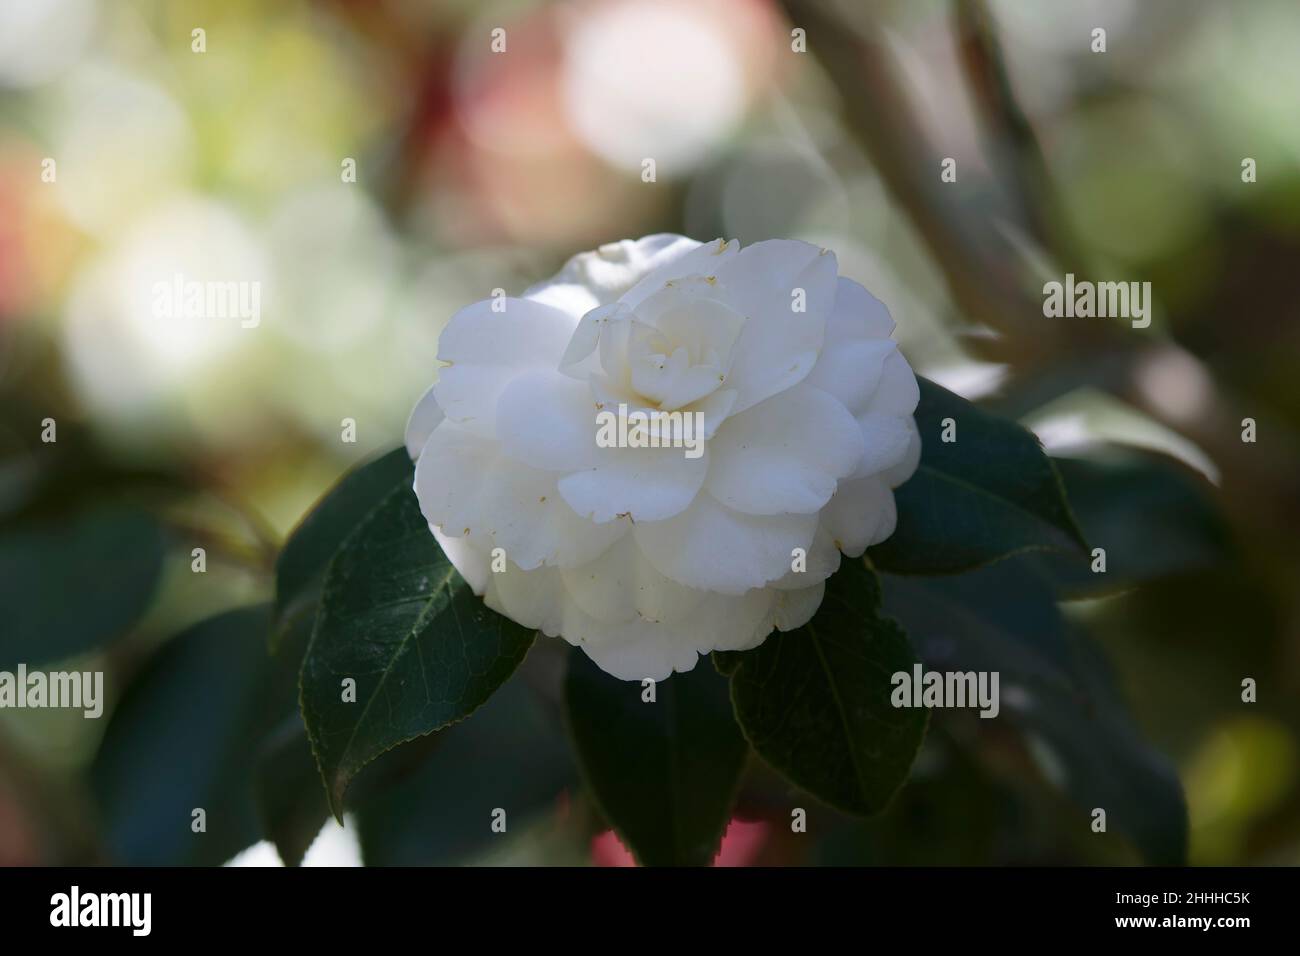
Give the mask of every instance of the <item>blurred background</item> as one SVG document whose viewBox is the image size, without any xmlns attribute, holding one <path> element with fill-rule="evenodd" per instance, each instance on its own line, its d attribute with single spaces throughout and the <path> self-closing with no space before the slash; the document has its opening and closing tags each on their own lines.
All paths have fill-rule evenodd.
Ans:
<svg viewBox="0 0 1300 956">
<path fill-rule="evenodd" d="M 1170 759 L 1185 790 L 1193 864 L 1300 864 L 1300 294 L 1300 6 L 1293 1 L 1023 0 L 823 3 L 800 0 L 509 0 L 211 0 L 0 0 L 0 670 L 17 666 L 106 671 L 107 712 L 0 710 L 0 863 L 169 862 L 277 861 L 268 839 L 286 818 L 314 834 L 324 811 L 278 812 L 293 787 L 266 780 L 264 636 L 251 627 L 243 643 L 201 629 L 211 615 L 267 601 L 276 548 L 306 509 L 348 468 L 399 444 L 407 411 L 435 376 L 437 335 L 453 311 L 500 288 L 516 295 L 579 250 L 664 230 L 707 239 L 803 238 L 835 250 L 842 270 L 889 305 L 903 349 L 918 371 L 1035 429 L 1054 454 L 1085 459 L 1099 448 L 1141 448 L 1174 471 L 1169 483 L 1124 484 L 1080 511 L 1121 538 L 1134 513 L 1158 520 L 1127 541 L 1129 590 L 1059 605 L 1062 626 L 1086 628 L 1105 650 L 1143 746 Z M 540 642 L 519 678 L 458 733 L 384 758 L 343 831 L 331 824 L 310 858 L 317 861 L 627 863 L 581 792 L 553 706 L 560 642 Z M 784 784 L 755 766 L 723 849 L 726 863 L 1120 863 L 1145 858 L 1133 840 L 1094 839 L 1037 737 L 938 719 L 911 781 L 885 817 L 862 824 L 836 818 L 793 836 Z M 1043 317 L 1042 284 L 1064 276 L 1152 283 L 1153 325 Z M 154 283 L 184 279 L 258 283 L 261 321 L 157 319 Z M 1071 759 L 1120 778 L 1111 741 L 1081 736 Z M 527 824 L 490 843 L 484 806 L 528 805 Z M 189 806 L 223 819 L 212 841 L 190 840 Z M 1259 681 L 1258 702 L 1241 703 L 1245 677 Z M 1256 420 L 1257 441 L 1242 442 L 1245 417 Z M 1011 583 L 1006 608 L 1030 600 Z"/>
</svg>

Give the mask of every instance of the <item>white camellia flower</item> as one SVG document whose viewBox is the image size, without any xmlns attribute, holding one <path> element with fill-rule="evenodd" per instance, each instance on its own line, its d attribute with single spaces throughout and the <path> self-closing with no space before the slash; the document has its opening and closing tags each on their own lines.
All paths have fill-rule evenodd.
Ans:
<svg viewBox="0 0 1300 956">
<path fill-rule="evenodd" d="M 412 412 L 406 435 L 422 512 L 449 559 L 490 607 L 519 623 L 580 646 L 605 671 L 624 680 L 655 679 L 690 670 L 703 652 L 754 648 L 772 631 L 799 628 L 815 613 L 842 553 L 855 557 L 893 533 L 896 516 L 892 489 L 912 476 L 921 446 L 913 415 L 919 397 L 916 377 L 890 337 L 894 324 L 883 305 L 855 282 L 839 276 L 835 255 L 805 242 L 776 240 L 751 245 L 656 235 L 577 255 L 552 279 L 515 298 L 482 301 L 457 312 L 441 335 L 438 358 L 448 365 Z M 597 439 L 599 413 L 622 406 L 633 411 L 699 413 L 703 441 L 693 456 L 681 447 L 608 447 Z"/>
</svg>

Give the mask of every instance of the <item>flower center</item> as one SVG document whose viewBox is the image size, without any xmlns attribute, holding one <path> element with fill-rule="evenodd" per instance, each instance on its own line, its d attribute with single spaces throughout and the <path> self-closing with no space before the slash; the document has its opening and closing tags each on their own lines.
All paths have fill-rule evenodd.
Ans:
<svg viewBox="0 0 1300 956">
<path fill-rule="evenodd" d="M 603 364 L 608 375 L 621 383 L 647 404 L 667 411 L 682 408 L 713 393 L 725 383 L 744 318 L 717 300 L 706 296 L 714 289 L 713 279 L 697 277 L 669 282 L 665 288 L 645 299 L 627 319 L 626 347 L 622 355 L 609 355 L 613 362 Z"/>
</svg>

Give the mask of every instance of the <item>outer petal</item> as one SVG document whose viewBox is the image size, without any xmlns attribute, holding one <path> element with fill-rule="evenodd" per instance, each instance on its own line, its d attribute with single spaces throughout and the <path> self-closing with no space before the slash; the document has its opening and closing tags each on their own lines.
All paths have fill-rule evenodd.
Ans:
<svg viewBox="0 0 1300 956">
<path fill-rule="evenodd" d="M 599 527 L 578 517 L 557 494 L 555 474 L 529 468 L 505 458 L 496 442 L 446 422 L 432 433 L 416 466 L 415 489 L 425 518 L 451 537 L 487 536 L 494 546 L 504 547 L 508 559 L 524 569 L 532 569 L 544 563 L 568 566 L 585 563 L 600 554 L 627 531 L 626 522 L 613 522 Z"/>
<path fill-rule="evenodd" d="M 866 406 L 867 412 L 912 416 L 919 402 L 919 387 L 915 374 L 902 353 L 895 350 L 885 358 L 878 383 Z"/>
<path fill-rule="evenodd" d="M 817 515 L 752 516 L 731 510 L 706 494 L 698 497 L 689 509 L 666 521 L 636 524 L 633 532 L 642 551 L 662 574 L 688 586 L 728 594 L 740 594 L 779 578 L 789 571 L 794 548 L 809 548 L 817 527 Z"/>
<path fill-rule="evenodd" d="M 574 320 L 565 313 L 544 304 L 523 299 L 505 299 L 503 312 L 493 311 L 491 300 L 483 300 L 457 312 L 440 336 L 438 358 L 451 364 L 441 370 L 434 392 L 437 402 L 448 419 L 490 436 L 495 424 L 497 398 L 520 370 L 534 367 L 555 368 L 575 325 Z"/>
<path fill-rule="evenodd" d="M 694 646 L 702 653 L 718 650 L 744 650 L 757 646 L 772 631 L 774 617 L 781 595 L 769 589 L 754 589 L 737 596 L 718 594 L 712 594 L 698 607 L 686 623 L 675 626 L 684 627 Z"/>
<path fill-rule="evenodd" d="M 663 625 L 644 621 L 636 621 L 611 627 L 600 627 L 590 633 L 577 616 L 567 616 L 565 638 L 583 649 L 602 670 L 621 680 L 665 680 L 675 672 L 688 672 L 698 664 L 699 656 L 689 637 Z"/>
<path fill-rule="evenodd" d="M 865 454 L 853 477 L 858 478 L 889 471 L 891 483 L 898 484 L 910 476 L 919 457 L 919 445 L 913 413 L 919 400 L 919 388 L 914 374 L 902 354 L 894 351 L 885 360 L 878 386 L 870 397 L 865 410 L 856 417 L 864 438 Z"/>
<path fill-rule="evenodd" d="M 897 348 L 890 336 L 895 326 L 885 306 L 856 282 L 840 277 L 837 281 L 834 306 L 827 321 L 824 345 L 817 362 L 806 382 L 834 394 L 855 415 L 863 411 L 869 399 L 879 386 L 886 363 Z"/>
<path fill-rule="evenodd" d="M 405 446 L 408 454 L 413 460 L 417 458 L 432 431 L 446 418 L 437 402 L 434 392 L 436 387 L 431 385 L 418 400 L 408 418 L 405 430 Z"/>
<path fill-rule="evenodd" d="M 774 622 L 777 629 L 786 632 L 802 627 L 812 619 L 824 598 L 825 586 L 824 581 L 807 588 L 780 591 L 774 615 Z"/>
<path fill-rule="evenodd" d="M 856 480 L 841 482 L 836 493 L 821 514 L 822 524 L 838 548 L 851 557 L 858 557 L 870 546 L 883 540 L 893 533 L 896 522 L 896 509 L 893 495 L 883 476 L 872 476 Z"/>
<path fill-rule="evenodd" d="M 824 512 L 812 542 L 806 552 L 806 560 L 803 571 L 795 571 L 791 566 L 782 577 L 770 582 L 767 587 L 781 590 L 802 590 L 828 578 L 839 569 L 841 561 L 841 553 L 832 536 L 825 528 Z"/>
<path fill-rule="evenodd" d="M 678 621 L 690 617 L 707 596 L 706 592 L 689 588 L 660 574 L 641 553 L 632 535 L 627 535 L 595 560 L 579 567 L 564 569 L 561 573 L 562 582 L 570 597 L 583 612 L 601 623 L 625 623 L 639 619 L 657 623 Z"/>
<path fill-rule="evenodd" d="M 583 622 L 572 615 L 566 615 L 565 624 L 582 639 L 576 641 L 603 670 L 624 680 L 665 679 L 674 671 L 685 672 L 697 665 L 699 655 L 715 649 L 738 650 L 756 646 L 771 630 L 777 598 L 772 592 L 758 589 L 739 596 L 707 595 L 686 618 L 672 624 L 654 623 L 639 620 L 628 624 L 602 627 L 594 633 L 586 633 Z"/>
<path fill-rule="evenodd" d="M 865 450 L 859 464 L 852 474 L 853 479 L 881 473 L 903 461 L 907 454 L 915 427 L 910 417 L 904 417 L 896 414 L 874 413 L 869 411 L 857 419 Z"/>
<path fill-rule="evenodd" d="M 573 472 L 559 480 L 559 491 L 571 508 L 585 519 L 601 524 L 626 516 L 634 522 L 661 521 L 683 512 L 696 497 L 705 480 L 708 468 L 709 455 L 707 445 L 699 458 L 687 458 L 683 448 L 601 448 L 596 467 Z"/>
<path fill-rule="evenodd" d="M 901 461 L 897 464 L 885 470 L 881 474 L 891 488 L 896 488 L 912 477 L 918 467 L 922 450 L 922 443 L 914 419 L 909 419 L 910 437 L 908 447 Z"/>
<path fill-rule="evenodd" d="M 835 299 L 837 262 L 834 255 L 806 243 L 789 240 L 773 240 L 750 245 L 719 269 L 717 277 L 723 301 L 748 319 L 735 348 L 727 385 L 739 392 L 734 413 L 745 409 L 802 381 L 811 371 L 823 346 L 826 322 Z M 803 289 L 805 311 L 794 312 L 795 290 Z"/>
<path fill-rule="evenodd" d="M 699 247 L 700 242 L 674 234 L 655 234 L 635 241 L 625 240 L 604 245 L 593 251 L 580 253 L 570 258 L 555 277 L 531 287 L 524 293 L 524 297 L 558 307 L 577 319 L 593 308 L 614 301 L 634 286 L 643 277 Z"/>
<path fill-rule="evenodd" d="M 556 568 L 546 566 L 527 571 L 508 561 L 504 572 L 490 573 L 484 597 L 487 606 L 526 627 L 539 629 L 550 636 L 557 636 L 565 625 L 565 594 Z"/>
<path fill-rule="evenodd" d="M 839 340 L 887 338 L 892 335 L 895 325 L 885 305 L 857 282 L 842 276 L 837 279 L 835 306 L 828 321 L 827 334 L 828 340 L 833 336 Z"/>
<path fill-rule="evenodd" d="M 705 487 L 717 500 L 728 507 L 750 514 L 812 513 L 820 509 L 835 491 L 836 480 L 852 473 L 864 457 L 863 435 L 853 417 L 836 398 L 816 388 L 801 383 L 727 420 L 710 442 L 711 466 Z"/>
<path fill-rule="evenodd" d="M 832 395 L 852 413 L 860 413 L 865 409 L 871 396 L 877 390 L 887 359 L 898 350 L 892 339 L 863 339 L 833 341 L 828 330 L 826 343 L 816 363 L 804 383 L 821 389 Z"/>
<path fill-rule="evenodd" d="M 577 321 L 561 311 L 537 302 L 516 298 L 505 298 L 495 312 L 493 300 L 482 300 L 456 312 L 440 335 L 438 358 L 449 363 L 504 366 L 513 368 L 556 367 Z"/>
<path fill-rule="evenodd" d="M 719 239 L 703 245 L 697 244 L 683 255 L 666 256 L 650 271 L 620 296 L 622 304 L 633 309 L 651 295 L 663 288 L 668 281 L 687 276 L 697 275 L 707 277 L 715 276 L 729 262 L 738 257 L 739 242 Z"/>
<path fill-rule="evenodd" d="M 524 372 L 513 379 L 503 390 L 497 405 L 496 434 L 504 452 L 512 458 L 532 468 L 563 473 L 582 466 L 593 467 L 597 461 L 596 430 L 596 404 L 588 385 L 553 370 L 538 369 Z"/>
<path fill-rule="evenodd" d="M 490 572 L 490 540 L 473 537 L 452 537 L 444 534 L 436 527 L 430 524 L 430 529 L 447 558 L 466 581 L 476 595 L 483 595 L 488 584 Z"/>
</svg>

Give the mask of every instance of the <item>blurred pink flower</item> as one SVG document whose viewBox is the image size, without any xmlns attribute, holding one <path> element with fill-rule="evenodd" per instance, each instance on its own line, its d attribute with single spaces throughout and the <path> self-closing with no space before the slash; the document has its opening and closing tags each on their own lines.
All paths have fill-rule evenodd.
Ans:
<svg viewBox="0 0 1300 956">
<path fill-rule="evenodd" d="M 743 821 L 733 817 L 730 821 L 722 840 L 720 849 L 712 864 L 716 867 L 741 867 L 751 865 L 760 853 L 768 837 L 769 825 L 762 821 Z M 632 855 L 612 829 L 593 838 L 591 848 L 592 863 L 597 866 L 612 867 L 631 867 L 637 865 Z"/>
</svg>

